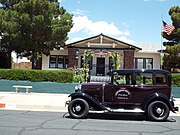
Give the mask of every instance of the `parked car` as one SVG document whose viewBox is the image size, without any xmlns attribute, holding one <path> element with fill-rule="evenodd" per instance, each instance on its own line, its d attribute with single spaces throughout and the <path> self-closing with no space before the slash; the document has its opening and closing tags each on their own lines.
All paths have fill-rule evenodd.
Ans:
<svg viewBox="0 0 180 135">
<path fill-rule="evenodd" d="M 110 77 L 109 82 L 103 83 L 82 83 L 81 85 L 77 86 L 74 93 L 70 94 L 71 100 L 67 102 L 68 106 L 68 111 L 70 115 L 74 118 L 85 118 L 89 112 L 89 110 L 103 111 L 108 112 L 120 113 L 131 112 L 138 112 L 146 114 L 150 120 L 157 121 L 163 121 L 167 119 L 169 115 L 170 111 L 174 112 L 178 111 L 178 107 L 174 107 L 174 100 L 171 94 L 172 89 L 171 88 L 171 73 L 167 71 L 163 70 L 144 70 L 131 69 L 127 70 L 115 70 L 108 73 Z"/>
</svg>

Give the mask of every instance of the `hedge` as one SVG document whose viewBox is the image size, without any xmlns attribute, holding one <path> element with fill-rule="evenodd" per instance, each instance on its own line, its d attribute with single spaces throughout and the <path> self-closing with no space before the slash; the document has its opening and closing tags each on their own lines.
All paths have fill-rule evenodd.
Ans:
<svg viewBox="0 0 180 135">
<path fill-rule="evenodd" d="M 70 82 L 70 83 L 74 81 L 77 82 L 75 81 L 79 82 L 79 78 L 78 78 L 74 76 L 74 72 L 71 70 L 34 70 L 16 69 L 0 69 L 0 79 L 13 80 L 26 80 L 34 82 L 40 82 L 44 81 L 55 82 L 61 82 L 63 83 Z M 180 74 L 176 73 L 178 74 L 173 73 L 172 76 L 173 87 L 174 86 L 180 86 Z M 82 78 L 81 76 L 80 81 Z"/>
<path fill-rule="evenodd" d="M 173 86 L 180 86 L 180 73 L 174 73 L 173 72 L 172 77 Z"/>
<path fill-rule="evenodd" d="M 73 82 L 74 75 L 73 71 L 69 70 L 38 70 L 34 70 L 18 69 L 0 69 L 0 79 L 13 80 L 26 80 L 34 82 L 40 82 L 44 81 L 55 82 L 63 82 L 61 83 L 71 82 L 69 83 Z"/>
</svg>

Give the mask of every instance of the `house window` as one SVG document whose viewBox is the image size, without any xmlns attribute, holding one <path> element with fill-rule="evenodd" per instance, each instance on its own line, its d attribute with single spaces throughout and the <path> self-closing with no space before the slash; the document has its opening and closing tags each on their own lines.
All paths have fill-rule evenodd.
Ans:
<svg viewBox="0 0 180 135">
<path fill-rule="evenodd" d="M 153 69 L 153 58 L 135 58 L 135 68 L 138 69 Z"/>
<path fill-rule="evenodd" d="M 92 56 L 88 61 L 90 71 L 91 69 L 92 71 L 92 66 L 93 58 Z M 83 56 L 81 56 L 81 66 L 79 67 L 83 68 L 84 66 L 83 67 L 84 63 Z"/>
<path fill-rule="evenodd" d="M 152 69 L 153 67 L 153 59 L 151 58 L 147 58 L 146 61 L 146 69 Z"/>
<path fill-rule="evenodd" d="M 68 57 L 67 56 L 55 55 L 50 55 L 50 60 L 49 67 L 52 68 L 66 69 L 68 66 Z"/>
<path fill-rule="evenodd" d="M 81 63 L 80 68 L 83 68 L 83 62 L 84 64 L 83 57 L 84 56 L 81 56 Z"/>
<path fill-rule="evenodd" d="M 113 58 L 111 57 L 109 57 L 109 70 L 112 70 L 113 68 Z"/>
<path fill-rule="evenodd" d="M 93 57 L 91 57 L 88 62 L 89 66 L 89 69 L 92 70 Z"/>
</svg>

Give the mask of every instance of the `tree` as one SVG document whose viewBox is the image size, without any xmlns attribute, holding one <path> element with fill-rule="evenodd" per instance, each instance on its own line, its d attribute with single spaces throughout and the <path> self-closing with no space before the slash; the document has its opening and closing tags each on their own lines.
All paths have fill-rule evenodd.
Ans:
<svg viewBox="0 0 180 135">
<path fill-rule="evenodd" d="M 120 69 L 120 66 L 121 58 L 119 53 L 115 52 L 116 53 L 111 53 L 110 56 L 112 56 L 113 60 L 113 69 L 116 70 Z"/>
<path fill-rule="evenodd" d="M 84 74 L 84 78 L 85 82 L 88 82 L 89 74 L 89 62 L 88 64 L 89 61 L 92 56 L 92 52 L 88 50 L 85 50 L 84 53 L 83 58 L 83 62 Z"/>
<path fill-rule="evenodd" d="M 32 68 L 35 69 L 37 65 L 36 66 L 38 56 L 41 56 L 42 54 L 49 55 L 51 50 L 58 48 L 65 45 L 65 41 L 68 39 L 67 34 L 73 26 L 72 19 L 72 15 L 70 14 L 62 7 L 59 8 L 59 4 L 53 2 L 53 3 L 47 0 L 0 0 L 2 7 L 0 13 L 1 16 L 0 21 L 0 25 L 1 29 L 0 33 L 2 37 L 5 43 L 4 31 L 2 31 L 3 24 L 4 20 L 2 19 L 7 18 L 8 22 L 12 24 L 11 26 L 9 25 L 5 28 L 4 26 L 4 30 L 9 32 L 11 36 L 7 41 L 12 41 L 13 44 L 6 43 L 3 47 L 7 49 L 9 52 L 13 50 L 17 52 L 19 56 L 30 56 L 32 63 Z M 9 44 L 12 47 L 14 48 L 9 48 Z M 11 18 L 12 15 L 12 20 Z"/>
<path fill-rule="evenodd" d="M 177 69 L 175 68 L 180 68 L 178 64 L 179 64 L 180 60 L 180 55 L 179 57 L 180 53 L 179 55 L 180 47 L 180 45 L 176 44 L 178 45 L 170 46 L 166 46 L 166 51 L 168 53 L 164 55 L 164 61 L 163 59 L 164 63 L 164 67 L 166 70 Z"/>
<path fill-rule="evenodd" d="M 19 3 L 20 0 L 0 0 L 0 3 L 4 9 L 13 9 L 13 6 L 18 3 Z"/>
<path fill-rule="evenodd" d="M 15 7 L 20 16 L 19 18 L 20 18 L 19 22 L 21 27 L 20 32 L 20 40 L 19 45 L 22 47 L 18 50 L 15 50 L 20 54 L 25 54 L 25 56 L 31 56 L 32 62 L 32 68 L 36 68 L 37 56 L 42 54 L 49 55 L 51 50 L 65 45 L 65 41 L 68 39 L 67 34 L 73 26 L 72 21 L 72 15 L 67 12 L 63 7 L 59 8 L 57 5 L 50 2 L 46 0 L 21 0 Z"/>
<path fill-rule="evenodd" d="M 163 61 L 164 61 L 163 65 L 165 69 L 169 70 L 173 69 L 178 68 L 180 69 L 180 7 L 178 6 L 174 6 L 176 7 L 171 7 L 169 10 L 169 15 L 171 16 L 172 22 L 172 23 L 175 28 L 169 36 L 167 33 L 163 32 L 163 37 L 167 39 L 169 41 L 163 43 L 166 47 L 166 54 L 164 56 Z"/>
<path fill-rule="evenodd" d="M 2 67 L 11 68 L 11 54 L 12 50 L 14 50 L 16 46 L 16 40 L 18 36 L 18 32 L 19 24 L 17 22 L 18 14 L 14 9 L 13 11 L 12 6 L 15 2 L 15 0 L 12 4 L 12 2 L 8 2 L 6 1 L 0 0 L 0 2 L 2 5 L 0 8 L 0 39 L 0 50 L 3 54 L 5 53 L 7 57 L 8 58 L 4 57 L 2 58 L 7 60 L 7 65 Z"/>
</svg>

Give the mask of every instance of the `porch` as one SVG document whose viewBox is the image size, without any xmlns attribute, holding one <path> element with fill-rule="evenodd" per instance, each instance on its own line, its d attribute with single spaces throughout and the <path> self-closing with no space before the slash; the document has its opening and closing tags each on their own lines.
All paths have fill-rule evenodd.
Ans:
<svg viewBox="0 0 180 135">
<path fill-rule="evenodd" d="M 91 76 L 106 76 L 107 74 L 112 68 L 115 61 L 112 55 L 114 54 L 118 54 L 116 60 L 120 61 L 118 65 L 119 67 L 120 65 L 120 69 L 125 69 L 134 68 L 134 53 L 142 49 L 135 46 L 134 46 L 112 38 L 102 34 L 96 36 L 73 43 L 67 45 L 68 53 L 68 67 L 84 68 L 83 61 L 83 56 L 85 51 L 89 51 L 92 55 L 88 62 L 91 73 Z"/>
</svg>

